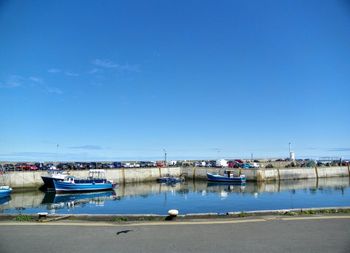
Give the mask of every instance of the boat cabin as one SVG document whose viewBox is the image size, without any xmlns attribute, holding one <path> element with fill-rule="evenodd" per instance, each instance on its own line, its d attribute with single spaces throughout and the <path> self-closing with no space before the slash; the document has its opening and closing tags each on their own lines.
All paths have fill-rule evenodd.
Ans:
<svg viewBox="0 0 350 253">
<path fill-rule="evenodd" d="M 64 181 L 67 182 L 71 183 L 75 183 L 75 177 L 73 176 L 69 176 L 65 177 Z"/>
<path fill-rule="evenodd" d="M 233 178 L 239 176 L 239 174 L 241 173 L 237 172 L 237 170 L 225 170 L 224 174 L 229 178 Z"/>
<path fill-rule="evenodd" d="M 89 174 L 88 178 L 91 179 L 106 179 L 105 172 L 105 170 L 97 169 L 91 169 L 90 171 L 89 169 Z"/>
</svg>

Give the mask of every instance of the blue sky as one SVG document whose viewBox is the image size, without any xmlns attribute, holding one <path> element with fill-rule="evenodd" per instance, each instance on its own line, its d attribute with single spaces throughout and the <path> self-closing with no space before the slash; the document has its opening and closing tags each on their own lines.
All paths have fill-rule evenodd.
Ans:
<svg viewBox="0 0 350 253">
<path fill-rule="evenodd" d="M 232 157 L 266 157 L 287 157 L 289 141 L 298 157 L 339 156 L 350 157 L 350 99 L 350 2 L 345 0 L 331 1 L 276 0 L 272 1 L 84 1 L 5 1 L 0 2 L 0 160 L 95 160 L 162 159 L 163 149 L 167 150 L 169 159 Z"/>
</svg>

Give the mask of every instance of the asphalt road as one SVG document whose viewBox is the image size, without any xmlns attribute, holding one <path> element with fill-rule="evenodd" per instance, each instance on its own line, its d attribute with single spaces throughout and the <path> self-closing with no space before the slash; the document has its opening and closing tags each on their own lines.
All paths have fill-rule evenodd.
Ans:
<svg viewBox="0 0 350 253">
<path fill-rule="evenodd" d="M 75 252 L 79 253 L 138 252 L 148 252 L 152 253 L 165 252 L 242 252 L 246 253 L 253 252 L 285 253 L 290 252 L 341 252 L 346 253 L 350 252 L 350 216 L 337 217 L 316 218 L 308 217 L 304 220 L 299 217 L 288 217 L 281 219 L 252 218 L 240 220 L 234 219 L 228 221 L 218 220 L 210 220 L 200 223 L 193 223 L 189 222 L 185 224 L 169 223 L 158 225 L 153 223 L 128 225 L 124 226 L 99 223 L 73 223 L 33 225 L 26 223 L 0 223 L 0 253 L 29 253 L 48 252 L 52 253 Z"/>
</svg>

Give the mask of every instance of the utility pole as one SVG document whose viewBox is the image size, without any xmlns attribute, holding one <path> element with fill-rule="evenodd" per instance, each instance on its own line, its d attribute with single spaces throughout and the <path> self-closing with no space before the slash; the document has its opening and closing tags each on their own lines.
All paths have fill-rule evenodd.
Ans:
<svg viewBox="0 0 350 253">
<path fill-rule="evenodd" d="M 289 154 L 290 156 L 291 148 L 291 142 L 289 142 Z"/>
<path fill-rule="evenodd" d="M 56 147 L 56 161 L 57 163 L 59 159 L 58 158 L 58 154 L 59 144 L 57 144 Z"/>
<path fill-rule="evenodd" d="M 163 149 L 164 155 L 164 166 L 168 165 L 167 164 L 167 153 L 165 149 Z"/>
</svg>

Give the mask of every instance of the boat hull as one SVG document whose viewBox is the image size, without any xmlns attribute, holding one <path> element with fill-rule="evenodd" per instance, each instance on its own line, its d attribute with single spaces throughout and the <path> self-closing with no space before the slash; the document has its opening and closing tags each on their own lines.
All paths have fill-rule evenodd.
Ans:
<svg viewBox="0 0 350 253">
<path fill-rule="evenodd" d="M 81 192 L 98 191 L 102 191 L 109 190 L 113 189 L 113 185 L 111 182 L 97 183 L 91 182 L 93 183 L 75 183 L 60 181 L 54 180 L 54 185 L 55 191 L 59 193 L 68 192 Z"/>
<path fill-rule="evenodd" d="M 55 180 L 62 181 L 64 180 L 62 179 L 60 179 L 48 176 L 43 176 L 41 177 L 44 183 L 44 187 L 48 189 L 53 189 L 55 188 L 54 183 Z"/>
<path fill-rule="evenodd" d="M 207 173 L 207 177 L 208 181 L 217 182 L 229 182 L 238 183 L 242 183 L 246 182 L 246 178 L 242 176 L 236 177 L 229 177 L 220 175 L 216 175 L 209 173 Z"/>
</svg>

